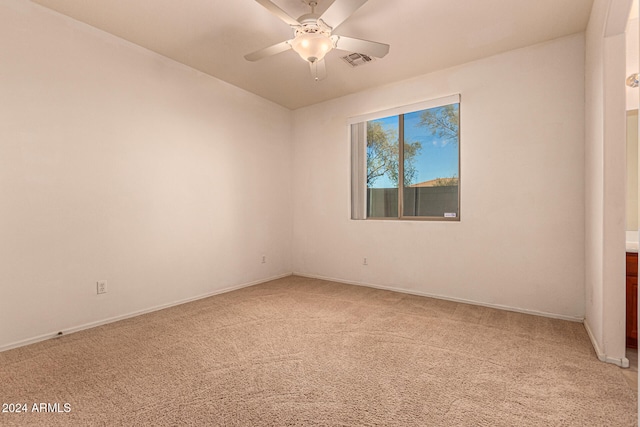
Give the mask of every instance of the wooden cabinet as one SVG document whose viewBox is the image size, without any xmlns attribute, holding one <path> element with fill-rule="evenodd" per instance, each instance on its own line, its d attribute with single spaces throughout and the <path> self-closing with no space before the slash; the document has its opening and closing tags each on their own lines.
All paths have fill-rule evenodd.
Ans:
<svg viewBox="0 0 640 427">
<path fill-rule="evenodd" d="M 626 253 L 626 346 L 632 348 L 637 348 L 638 336 L 637 308 L 638 300 L 638 253 Z"/>
</svg>

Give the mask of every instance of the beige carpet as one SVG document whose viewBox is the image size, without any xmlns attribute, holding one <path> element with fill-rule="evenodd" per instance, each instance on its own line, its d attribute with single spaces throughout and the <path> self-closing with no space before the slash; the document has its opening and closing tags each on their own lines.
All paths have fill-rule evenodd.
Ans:
<svg viewBox="0 0 640 427">
<path fill-rule="evenodd" d="M 129 425 L 314 426 L 632 426 L 637 424 L 637 395 L 627 385 L 619 367 L 598 362 L 582 324 L 556 320 L 373 289 L 293 276 L 6 352 L 0 354 L 0 401 L 4 403 L 38 403 L 70 403 L 71 413 L 0 414 L 0 425 Z"/>
</svg>

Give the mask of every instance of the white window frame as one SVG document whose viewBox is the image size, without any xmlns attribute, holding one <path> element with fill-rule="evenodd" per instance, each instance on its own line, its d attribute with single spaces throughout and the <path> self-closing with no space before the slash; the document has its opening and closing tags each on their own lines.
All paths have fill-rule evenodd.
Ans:
<svg viewBox="0 0 640 427">
<path fill-rule="evenodd" d="M 430 100 L 348 118 L 347 123 L 350 129 L 351 159 L 351 220 L 405 220 L 422 221 L 426 220 L 437 221 L 460 221 L 460 186 L 461 182 L 460 145 L 458 149 L 458 215 L 452 218 L 448 217 L 405 216 L 379 218 L 377 217 L 368 218 L 366 214 L 367 192 L 366 175 L 367 163 L 366 155 L 367 151 L 366 130 L 366 122 L 392 116 L 399 116 L 405 114 L 452 104 L 461 104 L 461 94 L 456 94 Z M 401 205 L 401 192 L 398 196 Z"/>
</svg>

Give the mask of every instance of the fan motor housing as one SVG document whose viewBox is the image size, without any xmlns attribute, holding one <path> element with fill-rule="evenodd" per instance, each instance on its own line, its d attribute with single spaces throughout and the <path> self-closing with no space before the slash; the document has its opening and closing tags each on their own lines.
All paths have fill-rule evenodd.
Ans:
<svg viewBox="0 0 640 427">
<path fill-rule="evenodd" d="M 297 19 L 299 23 L 303 25 L 312 24 L 316 24 L 320 16 L 320 15 L 313 13 L 309 13 L 301 16 Z"/>
</svg>

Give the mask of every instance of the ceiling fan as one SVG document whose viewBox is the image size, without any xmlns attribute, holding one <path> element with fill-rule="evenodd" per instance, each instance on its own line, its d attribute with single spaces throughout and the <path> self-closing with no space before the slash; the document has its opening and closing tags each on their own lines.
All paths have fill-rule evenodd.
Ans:
<svg viewBox="0 0 640 427">
<path fill-rule="evenodd" d="M 335 0 L 322 15 L 315 14 L 316 0 L 302 0 L 311 7 L 311 13 L 305 14 L 296 19 L 293 18 L 270 0 L 255 0 L 283 21 L 291 26 L 294 31 L 294 38 L 275 44 L 244 56 L 247 61 L 255 61 L 293 49 L 301 58 L 309 63 L 312 75 L 316 81 L 321 80 L 326 77 L 326 70 L 324 58 L 329 51 L 336 49 L 378 58 L 384 57 L 389 52 L 389 45 L 381 43 L 342 36 L 332 34 L 332 31 L 345 21 L 352 14 L 368 0 Z"/>
</svg>

